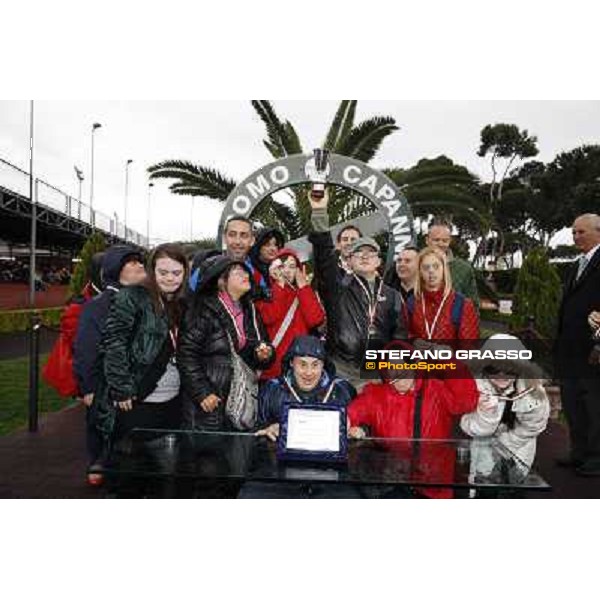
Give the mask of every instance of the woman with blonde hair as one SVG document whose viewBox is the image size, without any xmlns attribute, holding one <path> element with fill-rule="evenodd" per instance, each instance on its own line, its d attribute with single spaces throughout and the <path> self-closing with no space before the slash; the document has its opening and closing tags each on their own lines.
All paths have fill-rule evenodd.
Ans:
<svg viewBox="0 0 600 600">
<path fill-rule="evenodd" d="M 418 258 L 418 273 L 414 297 L 407 302 L 407 311 L 409 315 L 409 333 L 411 339 L 424 341 L 430 343 L 434 341 L 453 346 L 462 346 L 464 340 L 476 340 L 479 335 L 479 319 L 472 300 L 453 290 L 447 256 L 437 249 L 428 247 L 420 251 Z"/>
</svg>

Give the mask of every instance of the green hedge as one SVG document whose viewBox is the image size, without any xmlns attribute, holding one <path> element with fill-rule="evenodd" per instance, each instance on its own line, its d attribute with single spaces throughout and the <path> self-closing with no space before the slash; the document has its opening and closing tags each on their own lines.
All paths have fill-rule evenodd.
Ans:
<svg viewBox="0 0 600 600">
<path fill-rule="evenodd" d="M 17 310 L 13 311 L 0 311 L 0 333 L 9 333 L 27 331 L 30 325 L 30 318 L 32 310 Z M 62 307 L 55 308 L 39 309 L 38 312 L 41 318 L 43 324 L 49 327 L 58 327 L 60 323 L 60 319 L 63 309 Z"/>
<path fill-rule="evenodd" d="M 543 248 L 535 248 L 526 257 L 520 270 L 515 291 L 512 309 L 513 313 L 511 322 L 514 328 L 519 329 L 526 327 L 530 317 L 534 317 L 534 327 L 544 339 L 550 339 L 555 331 L 561 296 L 561 279 L 559 271 L 554 264 L 549 263 L 547 250 Z"/>
</svg>

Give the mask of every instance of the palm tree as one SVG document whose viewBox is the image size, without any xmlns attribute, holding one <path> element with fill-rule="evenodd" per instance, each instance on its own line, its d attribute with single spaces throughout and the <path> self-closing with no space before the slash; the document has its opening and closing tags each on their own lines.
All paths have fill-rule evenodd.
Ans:
<svg viewBox="0 0 600 600">
<path fill-rule="evenodd" d="M 466 167 L 457 164 L 442 154 L 434 159 L 422 159 L 413 167 L 406 169 L 393 168 L 382 170 L 401 190 L 406 197 L 415 218 L 428 221 L 432 214 L 454 223 L 458 227 L 461 239 L 481 238 L 495 221 L 486 200 L 482 195 L 480 183 L 477 177 L 468 171 Z"/>
<path fill-rule="evenodd" d="M 354 158 L 366 163 L 373 159 L 386 137 L 399 129 L 391 116 L 374 116 L 355 125 L 357 100 L 342 100 L 323 142 L 323 147 L 331 152 Z M 147 168 L 151 179 L 165 178 L 175 180 L 169 187 L 174 194 L 200 196 L 225 201 L 237 183 L 214 169 L 201 166 L 185 160 L 167 160 Z M 310 211 L 307 185 L 286 190 L 290 195 L 291 203 L 282 202 L 270 196 L 261 203 L 252 216 L 265 225 L 278 227 L 291 239 L 301 236 L 309 230 L 310 220 Z M 298 134 L 290 121 L 279 118 L 268 100 L 253 100 L 252 105 L 265 125 L 267 135 L 263 143 L 273 158 L 277 159 L 304 152 Z M 330 218 L 333 224 L 358 217 L 374 211 L 375 207 L 363 197 L 353 192 L 339 188 L 330 191 Z"/>
</svg>

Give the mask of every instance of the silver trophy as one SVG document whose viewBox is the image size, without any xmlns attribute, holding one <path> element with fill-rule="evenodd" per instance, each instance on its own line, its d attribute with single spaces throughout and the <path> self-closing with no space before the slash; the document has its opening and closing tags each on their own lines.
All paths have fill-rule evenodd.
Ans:
<svg viewBox="0 0 600 600">
<path fill-rule="evenodd" d="M 313 198 L 319 200 L 323 198 L 325 193 L 325 185 L 330 171 L 330 167 L 328 162 L 329 152 L 328 150 L 318 148 L 313 150 L 313 158 L 306 164 L 306 175 L 312 183 L 312 190 L 311 194 Z"/>
</svg>

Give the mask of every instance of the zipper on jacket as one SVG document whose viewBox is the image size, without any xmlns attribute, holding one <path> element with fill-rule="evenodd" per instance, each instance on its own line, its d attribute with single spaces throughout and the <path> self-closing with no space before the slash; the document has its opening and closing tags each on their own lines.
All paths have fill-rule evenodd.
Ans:
<svg viewBox="0 0 600 600">
<path fill-rule="evenodd" d="M 424 382 L 415 395 L 415 402 L 413 420 L 413 435 L 414 441 L 412 441 L 410 470 L 412 474 L 417 468 L 420 452 L 420 447 L 421 443 L 420 440 L 422 433 L 422 408 L 423 398 Z"/>
</svg>

